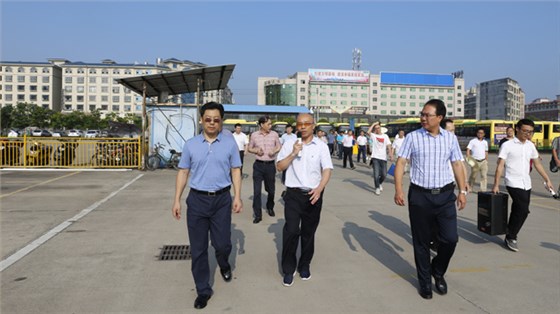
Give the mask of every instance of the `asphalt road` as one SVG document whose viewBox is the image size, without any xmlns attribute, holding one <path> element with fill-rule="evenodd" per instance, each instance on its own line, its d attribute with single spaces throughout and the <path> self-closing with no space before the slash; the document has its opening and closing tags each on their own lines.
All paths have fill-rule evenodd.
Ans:
<svg viewBox="0 0 560 314">
<path fill-rule="evenodd" d="M 244 171 L 249 175 L 243 182 L 244 211 L 233 218 L 232 240 L 234 247 L 230 260 L 234 268 L 234 281 L 224 283 L 211 253 L 212 280 L 215 293 L 204 311 L 212 313 L 316 313 L 558 313 L 560 309 L 560 201 L 552 199 L 546 192 L 537 173 L 532 174 L 534 188 L 531 201 L 531 212 L 519 236 L 520 252 L 515 253 L 503 248 L 503 236 L 489 236 L 477 230 L 476 194 L 469 194 L 467 208 L 459 213 L 458 221 L 460 240 L 446 277 L 449 287 L 447 296 L 434 295 L 432 300 L 421 299 L 417 293 L 414 263 L 407 209 L 393 203 L 393 178 L 389 177 L 380 196 L 373 195 L 371 169 L 360 163 L 355 170 L 341 169 L 341 161 L 334 159 L 335 170 L 326 191 L 321 221 L 316 237 L 315 256 L 311 266 L 312 279 L 308 281 L 295 280 L 293 287 L 282 287 L 279 263 L 283 222 L 283 204 L 279 194 L 283 189 L 278 175 L 276 194 L 276 217 L 265 216 L 260 224 L 252 225 L 252 156 L 247 156 Z M 194 313 L 193 304 L 196 295 L 188 261 L 158 261 L 162 246 L 188 244 L 185 221 L 177 222 L 171 216 L 175 177 L 175 170 L 139 171 L 24 171 L 2 170 L 0 174 L 0 254 L 2 258 L 0 296 L 0 313 Z M 492 184 L 496 157 L 491 155 L 488 188 Z M 553 182 L 558 186 L 560 176 L 552 174 Z M 548 162 L 550 155 L 544 155 L 543 160 Z"/>
</svg>

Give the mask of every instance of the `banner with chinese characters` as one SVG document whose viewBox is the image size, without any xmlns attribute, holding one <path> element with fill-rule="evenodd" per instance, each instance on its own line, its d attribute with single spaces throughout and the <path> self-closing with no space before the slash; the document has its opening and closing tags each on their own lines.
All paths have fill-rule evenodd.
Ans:
<svg viewBox="0 0 560 314">
<path fill-rule="evenodd" d="M 309 76 L 309 80 L 312 81 L 337 82 L 360 83 L 369 83 L 369 79 L 370 75 L 369 71 L 340 70 L 322 69 L 308 69 Z"/>
</svg>

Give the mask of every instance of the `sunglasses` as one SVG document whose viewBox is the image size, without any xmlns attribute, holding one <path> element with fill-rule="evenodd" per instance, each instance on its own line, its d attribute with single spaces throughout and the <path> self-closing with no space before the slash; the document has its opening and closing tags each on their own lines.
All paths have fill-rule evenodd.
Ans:
<svg viewBox="0 0 560 314">
<path fill-rule="evenodd" d="M 216 123 L 216 124 L 221 122 L 221 119 L 219 118 L 214 118 L 206 117 L 205 119 L 204 117 L 204 122 L 207 123 Z"/>
<path fill-rule="evenodd" d="M 310 122 L 299 122 L 297 123 L 296 124 L 296 125 L 298 128 L 303 127 L 308 127 L 314 124 Z"/>
</svg>

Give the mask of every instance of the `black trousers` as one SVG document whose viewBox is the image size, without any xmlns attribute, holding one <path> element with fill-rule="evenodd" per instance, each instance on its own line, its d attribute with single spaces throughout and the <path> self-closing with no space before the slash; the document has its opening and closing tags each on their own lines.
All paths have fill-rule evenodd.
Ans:
<svg viewBox="0 0 560 314">
<path fill-rule="evenodd" d="M 346 168 L 347 160 L 349 160 L 350 166 L 352 169 L 354 166 L 352 158 L 352 153 L 353 147 L 343 147 L 343 152 L 344 156 L 343 163 L 343 168 Z"/>
<path fill-rule="evenodd" d="M 293 274 L 297 268 L 297 271 L 308 270 L 314 253 L 314 237 L 319 223 L 322 206 L 323 194 L 315 204 L 311 204 L 309 198 L 309 194 L 300 190 L 288 188 L 284 198 L 285 206 L 284 215 L 285 213 L 285 224 L 283 228 L 283 238 L 282 257 L 281 266 L 284 274 Z M 298 264 L 296 255 L 298 243 L 301 238 L 301 255 Z"/>
<path fill-rule="evenodd" d="M 425 191 L 420 191 L 411 187 L 408 192 L 409 212 L 416 268 L 420 288 L 427 289 L 431 289 L 431 275 L 439 276 L 443 276 L 447 270 L 450 261 L 458 241 L 456 204 L 455 206 L 456 197 L 453 188 L 435 195 Z M 430 251 L 429 244 L 432 237 L 432 229 L 436 225 L 438 229 L 438 237 L 440 242 L 437 250 L 437 254 L 430 263 Z"/>
<path fill-rule="evenodd" d="M 366 163 L 366 145 L 358 145 L 357 162 L 358 164 L 360 161 L 360 157 L 362 157 L 363 161 L 363 163 Z"/>
<path fill-rule="evenodd" d="M 243 172 L 244 156 L 244 150 L 240 150 L 239 152 L 242 165 L 241 168 L 241 174 L 243 177 Z"/>
<path fill-rule="evenodd" d="M 201 294 L 212 295 L 212 289 L 209 282 L 210 278 L 210 269 L 208 261 L 208 235 L 210 234 L 211 243 L 215 250 L 215 254 L 217 262 L 220 268 L 226 268 L 230 266 L 228 260 L 232 249 L 231 236 L 231 215 L 232 199 L 229 192 L 224 193 L 214 196 L 209 196 L 190 191 L 186 201 L 187 205 L 187 210 L 186 215 L 192 262 L 191 269 L 196 286 L 197 294 Z"/>
<path fill-rule="evenodd" d="M 331 156 L 333 155 L 334 151 L 334 143 L 328 143 L 329 151 Z"/>
<path fill-rule="evenodd" d="M 516 188 L 508 187 L 506 186 L 508 192 L 512 199 L 511 212 L 509 219 L 507 233 L 506 238 L 514 240 L 517 240 L 517 236 L 530 212 L 529 209 L 531 190 L 527 190 Z"/>
<path fill-rule="evenodd" d="M 252 207 L 253 207 L 254 217 L 262 217 L 262 203 L 261 199 L 262 191 L 262 184 L 264 180 L 265 191 L 267 192 L 267 200 L 266 207 L 268 211 L 274 209 L 275 181 L 276 169 L 274 161 L 270 162 L 263 162 L 255 161 L 253 165 L 253 186 L 254 190 Z"/>
</svg>

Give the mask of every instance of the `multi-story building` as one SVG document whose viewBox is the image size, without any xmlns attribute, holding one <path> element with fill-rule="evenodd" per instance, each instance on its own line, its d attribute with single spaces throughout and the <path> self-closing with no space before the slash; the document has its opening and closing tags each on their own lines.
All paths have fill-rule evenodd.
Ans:
<svg viewBox="0 0 560 314">
<path fill-rule="evenodd" d="M 298 72 L 288 78 L 282 79 L 275 77 L 258 77 L 258 105 L 285 105 L 310 107 L 322 117 L 334 120 L 346 117 L 364 118 L 368 115 L 380 120 L 388 120 L 403 117 L 418 116 L 425 102 L 431 99 L 440 99 L 445 102 L 448 110 L 448 116 L 455 117 L 463 117 L 463 92 L 464 80 L 461 75 L 384 72 L 377 74 L 372 74 L 368 71 L 308 69 L 308 72 Z"/>
<path fill-rule="evenodd" d="M 477 84 L 476 89 L 476 119 L 485 120 L 491 119 L 506 120 L 518 120 L 524 117 L 525 95 L 518 82 L 510 78 L 505 78 L 484 82 Z"/>
<path fill-rule="evenodd" d="M 464 102 L 464 118 L 467 119 L 477 119 L 477 91 L 476 87 L 472 87 L 466 92 Z"/>
<path fill-rule="evenodd" d="M 542 98 L 536 99 L 532 102 L 525 106 L 525 118 L 528 118 L 536 120 L 551 121 L 560 121 L 560 95 L 556 95 L 556 100 L 550 100 L 546 98 Z"/>
<path fill-rule="evenodd" d="M 102 113 L 115 112 L 121 115 L 128 113 L 140 113 L 142 109 L 142 96 L 119 84 L 115 79 L 130 77 L 173 72 L 205 67 L 204 63 L 177 60 L 173 58 L 164 60 L 158 58 L 156 64 L 141 63 L 123 64 L 107 59 L 99 63 L 72 62 L 68 60 L 59 58 L 53 58 L 44 63 L 32 62 L 0 62 L 2 84 L 0 94 L 0 105 L 14 105 L 20 102 L 34 103 L 56 111 L 75 111 L 90 112 L 100 109 Z M 232 95 L 230 89 L 223 91 L 213 91 L 202 93 L 202 102 L 215 101 L 226 103 L 232 103 Z M 170 96 L 166 101 L 172 103 L 193 103 L 197 101 L 195 93 Z M 157 100 L 148 99 L 149 104 Z"/>
<path fill-rule="evenodd" d="M 60 67 L 48 62 L 1 62 L 0 67 L 0 105 L 14 105 L 25 102 L 30 103 L 34 103 L 40 106 L 54 110 L 61 111 L 62 87 L 62 72 Z"/>
</svg>

